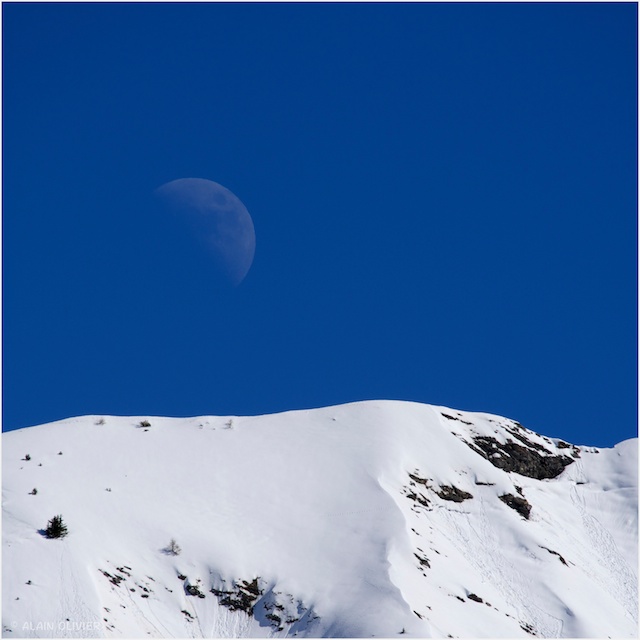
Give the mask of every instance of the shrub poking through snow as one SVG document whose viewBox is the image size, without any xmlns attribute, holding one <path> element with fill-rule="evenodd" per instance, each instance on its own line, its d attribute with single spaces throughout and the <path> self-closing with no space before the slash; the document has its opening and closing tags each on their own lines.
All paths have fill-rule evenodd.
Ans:
<svg viewBox="0 0 640 640">
<path fill-rule="evenodd" d="M 46 537 L 51 539 L 58 538 L 63 538 L 68 534 L 68 530 L 66 524 L 64 523 L 61 515 L 56 515 L 49 521 L 45 532 Z"/>
<path fill-rule="evenodd" d="M 29 495 L 37 495 L 38 492 L 36 488 L 33 488 Z"/>
<path fill-rule="evenodd" d="M 147 420 L 142 420 L 139 424 L 138 426 L 143 428 L 147 428 L 151 426 L 151 423 Z"/>
<path fill-rule="evenodd" d="M 182 550 L 180 546 L 179 546 L 174 538 L 172 538 L 169 543 L 165 549 L 165 551 L 167 554 L 176 556 L 180 554 Z"/>
</svg>

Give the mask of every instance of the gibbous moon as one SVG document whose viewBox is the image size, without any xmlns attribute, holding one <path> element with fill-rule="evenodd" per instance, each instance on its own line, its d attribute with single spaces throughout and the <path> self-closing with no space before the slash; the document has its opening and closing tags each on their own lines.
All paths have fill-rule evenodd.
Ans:
<svg viewBox="0 0 640 640">
<path fill-rule="evenodd" d="M 205 248 L 212 261 L 219 283 L 235 286 L 240 284 L 250 269 L 255 254 L 255 233 L 252 218 L 242 202 L 230 191 L 218 183 L 209 180 L 197 178 L 187 178 L 171 181 L 161 186 L 155 192 L 160 204 L 181 218 L 188 226 L 198 242 Z"/>
</svg>

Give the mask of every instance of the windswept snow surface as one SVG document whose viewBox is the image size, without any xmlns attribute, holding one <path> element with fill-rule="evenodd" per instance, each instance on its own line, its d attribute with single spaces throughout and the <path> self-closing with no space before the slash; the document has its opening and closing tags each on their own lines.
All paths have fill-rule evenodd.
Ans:
<svg viewBox="0 0 640 640">
<path fill-rule="evenodd" d="M 611 449 L 577 446 L 536 434 L 503 417 L 406 402 L 372 401 L 320 409 L 254 417 L 159 418 L 86 416 L 3 434 L 3 637 L 397 637 L 636 637 L 638 633 L 637 560 L 637 440 L 628 440 Z M 51 517 L 61 514 L 70 532 L 64 539 L 47 539 L 43 531 Z M 167 549 L 173 538 L 182 550 L 177 556 Z"/>
</svg>

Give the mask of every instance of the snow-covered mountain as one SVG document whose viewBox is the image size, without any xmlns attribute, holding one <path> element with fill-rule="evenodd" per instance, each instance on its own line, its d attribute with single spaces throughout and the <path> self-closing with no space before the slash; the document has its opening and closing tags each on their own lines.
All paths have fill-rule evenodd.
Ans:
<svg viewBox="0 0 640 640">
<path fill-rule="evenodd" d="M 158 418 L 154 417 L 81 417 L 3 434 L 3 636 L 8 637 L 362 637 L 366 636 L 477 637 L 636 637 L 638 633 L 637 562 L 637 438 L 608 449 L 577 446 L 533 433 L 508 418 L 406 402 L 377 401 L 255 417 Z M 68 536 L 51 540 L 44 534 L 48 521 L 60 514 L 68 528 Z"/>
</svg>

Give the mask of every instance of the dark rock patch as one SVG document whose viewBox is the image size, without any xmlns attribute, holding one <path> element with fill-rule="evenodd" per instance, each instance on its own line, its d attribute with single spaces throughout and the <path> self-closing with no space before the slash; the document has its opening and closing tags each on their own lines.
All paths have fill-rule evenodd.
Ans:
<svg viewBox="0 0 640 640">
<path fill-rule="evenodd" d="M 185 583 L 184 589 L 187 594 L 192 596 L 196 596 L 200 598 L 205 598 L 205 595 L 197 584 Z"/>
<path fill-rule="evenodd" d="M 549 453 L 547 449 L 542 445 L 536 442 L 530 440 L 516 430 L 506 427 L 506 430 L 514 437 L 527 447 L 535 450 L 540 452 Z"/>
<path fill-rule="evenodd" d="M 211 592 L 218 597 L 219 603 L 233 611 L 241 610 L 251 617 L 253 614 L 253 608 L 256 602 L 263 592 L 259 587 L 258 578 L 256 578 L 250 582 L 244 581 L 236 582 L 233 590 L 221 590 L 212 588 Z"/>
<path fill-rule="evenodd" d="M 483 599 L 474 593 L 470 593 L 467 597 L 469 599 L 479 603 L 483 603 Z"/>
<path fill-rule="evenodd" d="M 426 497 L 421 494 L 418 494 L 412 491 L 410 491 L 405 495 L 410 499 L 424 507 L 429 507 L 430 502 Z"/>
<path fill-rule="evenodd" d="M 262 592 L 259 587 L 258 582 L 258 578 L 254 578 L 250 583 L 246 581 L 241 581 L 240 588 L 253 595 L 258 596 L 262 594 Z"/>
<path fill-rule="evenodd" d="M 440 485 L 440 491 L 436 491 L 436 493 L 441 499 L 458 503 L 462 502 L 465 500 L 473 498 L 473 495 L 454 486 Z"/>
<path fill-rule="evenodd" d="M 504 494 L 498 497 L 502 501 L 508 506 L 518 512 L 523 517 L 528 520 L 531 512 L 531 505 L 525 498 L 511 494 Z"/>
<path fill-rule="evenodd" d="M 430 568 L 430 563 L 427 557 L 423 554 L 422 556 L 414 552 L 414 555 L 417 559 L 421 566 L 422 567 Z"/>
<path fill-rule="evenodd" d="M 424 485 L 424 486 L 428 487 L 428 479 L 423 478 L 421 477 L 416 473 L 408 473 L 410 479 L 415 482 L 415 483 Z"/>
<path fill-rule="evenodd" d="M 226 586 L 226 580 L 219 578 L 223 585 L 221 588 L 212 587 L 210 591 L 218 598 L 219 603 L 233 611 L 241 611 L 250 617 L 254 617 L 261 627 L 270 626 L 275 632 L 281 632 L 285 630 L 286 625 L 294 625 L 305 617 L 307 626 L 319 618 L 298 599 L 288 593 L 284 593 L 268 587 L 268 583 L 258 576 L 251 581 L 243 580 L 236 580 L 230 585 Z"/>
<path fill-rule="evenodd" d="M 533 626 L 528 623 L 521 623 L 520 625 L 522 629 L 526 632 L 531 635 L 536 635 Z"/>
<path fill-rule="evenodd" d="M 121 582 L 125 580 L 124 576 L 118 575 L 113 575 L 101 569 L 99 571 L 115 586 L 119 586 Z"/>
<path fill-rule="evenodd" d="M 568 564 L 561 554 L 556 551 L 553 550 L 543 546 L 541 546 L 541 548 L 546 550 L 547 551 L 551 554 L 557 556 L 563 565 L 568 566 Z"/>
<path fill-rule="evenodd" d="M 472 423 L 464 420 L 459 417 L 456 417 L 449 414 L 443 413 L 441 413 L 442 416 L 450 420 L 454 420 L 462 422 L 463 424 L 472 425 Z"/>
<path fill-rule="evenodd" d="M 561 440 L 556 443 L 557 448 L 562 449 L 571 449 L 571 454 L 573 458 L 580 458 L 580 451 L 578 447 Z"/>
<path fill-rule="evenodd" d="M 430 480 L 419 475 L 417 468 L 413 473 L 408 473 L 411 482 L 409 487 L 405 486 L 404 489 L 404 495 L 418 506 L 429 508 L 430 500 L 424 495 L 418 491 L 416 484 L 422 485 L 429 490 L 433 488 L 429 485 Z"/>
<path fill-rule="evenodd" d="M 265 617 L 270 620 L 274 622 L 277 626 L 280 626 L 281 622 L 281 618 L 275 614 L 271 613 L 265 615 Z"/>
<path fill-rule="evenodd" d="M 238 591 L 238 592 L 230 594 L 221 598 L 219 603 L 233 611 L 239 610 L 243 611 L 249 615 L 252 615 L 253 607 L 255 601 L 254 597 L 242 591 Z"/>
<path fill-rule="evenodd" d="M 496 467 L 508 472 L 514 472 L 524 476 L 536 479 L 549 479 L 557 477 L 563 471 L 565 467 L 574 462 L 571 457 L 554 455 L 536 443 L 529 443 L 531 447 L 521 445 L 509 440 L 505 443 L 498 442 L 495 438 L 484 436 L 473 437 L 474 447 L 467 442 L 468 446 L 484 457 Z M 539 449 L 544 451 L 548 454 L 543 456 Z"/>
</svg>

